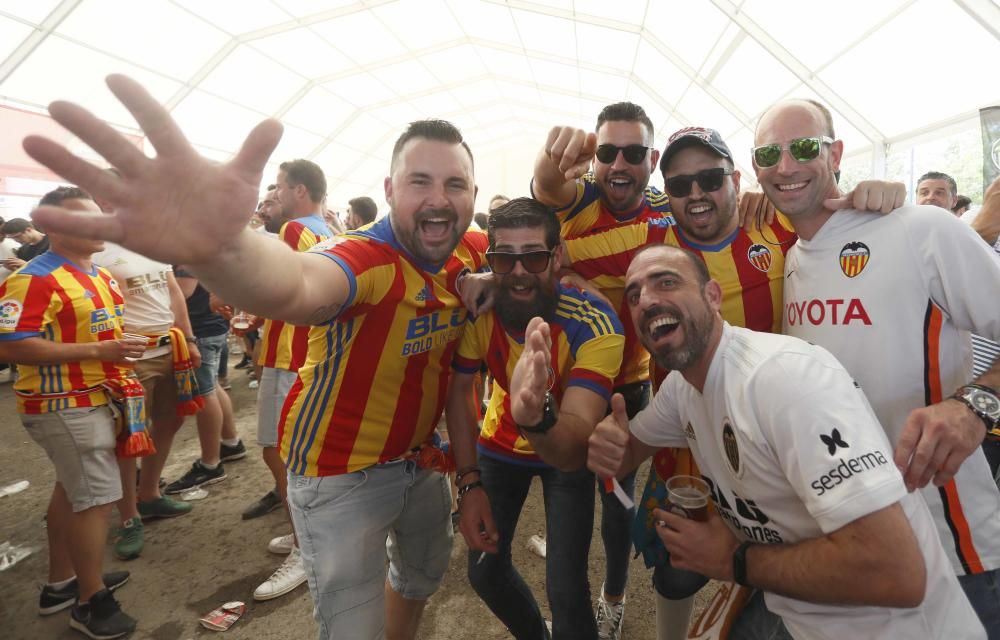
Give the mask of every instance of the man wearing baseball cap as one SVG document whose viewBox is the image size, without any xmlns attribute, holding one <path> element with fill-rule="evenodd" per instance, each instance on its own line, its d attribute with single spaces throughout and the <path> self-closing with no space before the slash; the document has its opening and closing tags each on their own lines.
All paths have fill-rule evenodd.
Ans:
<svg viewBox="0 0 1000 640">
<path fill-rule="evenodd" d="M 765 332 L 780 332 L 782 321 L 782 295 L 784 256 L 796 239 L 789 222 L 779 213 L 771 223 L 747 231 L 739 225 L 738 206 L 741 173 L 735 168 L 733 154 L 717 130 L 699 127 L 686 127 L 671 135 L 658 163 L 676 225 L 670 226 L 656 220 L 634 223 L 587 236 L 584 241 L 570 239 L 565 243 L 572 269 L 585 278 L 620 278 L 623 284 L 626 271 L 637 251 L 648 244 L 666 244 L 690 250 L 705 262 L 712 279 L 718 281 L 722 289 L 722 316 L 729 324 Z M 639 500 L 633 537 L 648 566 L 654 567 L 654 585 L 657 591 L 657 622 L 659 639 L 685 638 L 694 594 L 708 581 L 703 576 L 673 569 L 652 524 L 651 514 L 644 506 L 652 499 L 662 503 L 666 491 L 661 479 L 676 474 L 697 473 L 686 449 L 663 449 L 654 459 L 651 481 L 646 483 L 643 498 Z M 901 184 L 865 182 L 856 189 L 873 202 L 890 201 L 895 204 L 896 194 L 904 192 Z M 666 372 L 658 370 L 654 380 L 661 380 Z"/>
</svg>

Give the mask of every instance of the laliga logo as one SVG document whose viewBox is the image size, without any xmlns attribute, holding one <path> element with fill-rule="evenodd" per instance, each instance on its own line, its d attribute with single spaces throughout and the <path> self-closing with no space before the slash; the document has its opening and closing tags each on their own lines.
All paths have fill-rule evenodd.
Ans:
<svg viewBox="0 0 1000 640">
<path fill-rule="evenodd" d="M 8 328 L 12 328 L 16 327 L 23 309 L 22 305 L 17 300 L 5 300 L 0 303 L 0 327 Z"/>
</svg>

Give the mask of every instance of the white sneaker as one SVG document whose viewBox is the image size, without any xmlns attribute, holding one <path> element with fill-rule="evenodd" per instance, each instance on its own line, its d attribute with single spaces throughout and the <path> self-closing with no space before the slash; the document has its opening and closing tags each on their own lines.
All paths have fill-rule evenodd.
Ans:
<svg viewBox="0 0 1000 640">
<path fill-rule="evenodd" d="M 273 574 L 266 581 L 256 588 L 253 594 L 255 600 L 262 601 L 277 598 L 295 589 L 306 581 L 306 576 L 299 548 L 293 548 L 289 555 Z"/>
<path fill-rule="evenodd" d="M 269 542 L 267 548 L 269 552 L 280 555 L 286 555 L 290 553 L 294 546 L 294 535 L 290 533 L 286 535 L 273 538 Z"/>
<path fill-rule="evenodd" d="M 598 636 L 599 640 L 620 640 L 624 609 L 624 601 L 616 603 L 609 602 L 605 600 L 604 595 L 603 584 L 597 605 L 596 616 L 596 620 L 598 628 Z"/>
</svg>

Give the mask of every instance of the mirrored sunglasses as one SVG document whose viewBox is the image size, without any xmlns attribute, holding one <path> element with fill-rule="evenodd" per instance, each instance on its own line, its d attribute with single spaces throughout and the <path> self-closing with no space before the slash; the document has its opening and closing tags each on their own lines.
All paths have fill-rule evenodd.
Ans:
<svg viewBox="0 0 1000 640">
<path fill-rule="evenodd" d="M 832 144 L 835 140 L 826 136 L 818 136 L 814 137 L 805 137 L 791 140 L 785 148 L 777 143 L 758 146 L 752 149 L 753 158 L 758 168 L 769 168 L 777 165 L 780 160 L 782 150 L 787 149 L 792 158 L 801 163 L 808 162 L 818 157 L 823 144 Z"/>
</svg>

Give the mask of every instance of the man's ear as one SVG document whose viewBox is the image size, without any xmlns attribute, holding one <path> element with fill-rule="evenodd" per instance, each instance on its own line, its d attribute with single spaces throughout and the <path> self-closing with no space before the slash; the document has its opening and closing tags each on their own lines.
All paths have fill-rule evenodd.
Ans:
<svg viewBox="0 0 1000 640">
<path fill-rule="evenodd" d="M 720 285 L 716 280 L 712 279 L 705 285 L 704 290 L 705 296 L 714 311 L 721 309 L 722 301 L 722 290 Z"/>
</svg>

